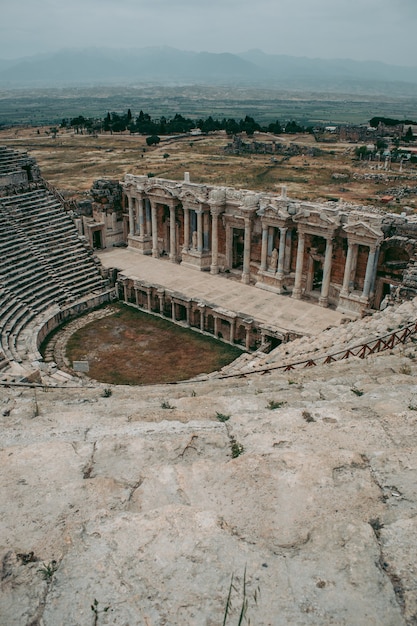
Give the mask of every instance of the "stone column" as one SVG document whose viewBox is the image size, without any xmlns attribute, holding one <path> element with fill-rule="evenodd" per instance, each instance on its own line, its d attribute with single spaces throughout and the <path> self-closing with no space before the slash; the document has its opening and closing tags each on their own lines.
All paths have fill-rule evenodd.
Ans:
<svg viewBox="0 0 417 626">
<path fill-rule="evenodd" d="M 170 249 L 169 258 L 171 262 L 176 263 L 176 228 L 175 209 L 175 205 L 169 207 L 170 213 Z"/>
<path fill-rule="evenodd" d="M 279 253 L 278 260 L 277 273 L 278 277 L 282 277 L 284 273 L 285 250 L 286 246 L 286 239 L 287 227 L 280 227 Z"/>
<path fill-rule="evenodd" d="M 203 306 L 200 310 L 200 329 L 203 333 L 204 331 L 204 310 Z"/>
<path fill-rule="evenodd" d="M 131 196 L 129 194 L 128 198 L 128 202 L 129 220 L 129 235 L 132 236 L 134 235 L 134 219 L 133 204 L 133 200 Z"/>
<path fill-rule="evenodd" d="M 189 249 L 190 233 L 189 208 L 184 207 L 183 209 L 184 213 L 184 239 L 182 252 L 187 253 Z"/>
<path fill-rule="evenodd" d="M 297 255 L 295 276 L 294 289 L 293 287 L 292 297 L 296 299 L 300 299 L 301 297 L 302 272 L 303 268 L 304 256 L 305 236 L 305 232 L 298 232 L 298 240 Z"/>
<path fill-rule="evenodd" d="M 268 233 L 268 227 L 264 225 L 262 227 L 262 240 L 261 257 L 261 261 L 260 270 L 262 271 L 266 271 L 267 267 L 267 263 Z"/>
<path fill-rule="evenodd" d="M 202 210 L 201 208 L 196 211 L 197 217 L 197 251 L 201 254 L 203 251 L 203 237 Z"/>
<path fill-rule="evenodd" d="M 151 208 L 152 230 L 152 256 L 155 258 L 159 258 L 158 241 L 157 218 L 157 209 L 155 201 L 151 201 Z"/>
<path fill-rule="evenodd" d="M 291 261 L 292 239 L 292 229 L 291 229 L 287 231 L 285 241 L 284 264 L 284 274 L 288 274 L 290 271 L 291 265 Z"/>
<path fill-rule="evenodd" d="M 353 248 L 353 254 L 351 270 L 350 279 L 350 287 L 353 291 L 354 290 L 355 278 L 356 274 L 358 257 L 359 251 L 359 244 L 355 244 Z"/>
<path fill-rule="evenodd" d="M 140 308 L 139 301 L 139 289 L 136 287 L 134 287 L 135 295 L 135 299 L 136 305 L 139 309 Z"/>
<path fill-rule="evenodd" d="M 230 320 L 230 337 L 229 339 L 231 344 L 234 344 L 235 332 L 235 320 L 234 318 Z"/>
<path fill-rule="evenodd" d="M 377 246 L 376 251 L 374 262 L 374 266 L 373 270 L 371 283 L 370 290 L 370 294 L 371 298 L 374 295 L 375 291 L 375 285 L 377 272 L 379 257 L 380 252 L 380 248 L 381 247 Z"/>
<path fill-rule="evenodd" d="M 332 263 L 333 241 L 331 237 L 326 238 L 326 248 L 323 272 L 321 295 L 318 302 L 320 306 L 327 307 L 328 305 L 328 299 L 330 284 L 331 275 Z"/>
<path fill-rule="evenodd" d="M 149 312 L 151 312 L 151 288 L 147 288 L 147 307 Z"/>
<path fill-rule="evenodd" d="M 274 227 L 269 227 L 268 230 L 268 241 L 267 252 L 267 256 L 271 255 L 274 248 L 274 234 L 275 230 Z"/>
<path fill-rule="evenodd" d="M 245 344 L 246 350 L 250 350 L 250 340 L 251 328 L 250 326 L 246 326 L 246 331 Z"/>
<path fill-rule="evenodd" d="M 171 304 L 171 312 L 172 320 L 175 321 L 176 321 L 176 304 L 174 300 L 175 299 L 172 299 Z"/>
<path fill-rule="evenodd" d="M 218 333 L 218 327 L 219 317 L 218 319 L 217 315 L 213 315 L 214 321 L 214 335 L 217 339 Z"/>
<path fill-rule="evenodd" d="M 210 270 L 210 274 L 215 274 L 219 273 L 218 260 L 218 221 L 219 213 L 218 209 L 211 208 L 212 226 L 212 233 L 211 242 L 212 260 Z"/>
<path fill-rule="evenodd" d="M 186 323 L 187 327 L 190 327 L 190 319 L 191 303 L 187 302 L 185 306 L 186 310 Z"/>
<path fill-rule="evenodd" d="M 343 283 L 340 295 L 344 296 L 348 296 L 349 292 L 349 288 L 352 266 L 353 258 L 354 244 L 348 240 L 348 250 L 345 265 Z"/>
<path fill-rule="evenodd" d="M 362 300 L 368 299 L 373 278 L 373 275 L 375 267 L 376 246 L 375 244 L 370 247 L 366 270 L 364 283 L 363 290 L 361 297 Z"/>
<path fill-rule="evenodd" d="M 159 311 L 161 316 L 164 316 L 164 291 L 159 289 L 157 292 L 157 293 L 159 300 L 159 305 L 160 311 Z"/>
<path fill-rule="evenodd" d="M 250 267 L 251 229 L 251 221 L 249 217 L 245 217 L 244 246 L 244 250 L 243 269 L 241 281 L 245 284 L 249 284 L 250 280 Z"/>
<path fill-rule="evenodd" d="M 205 212 L 203 212 L 203 250 L 209 250 L 209 213 Z"/>
<path fill-rule="evenodd" d="M 151 235 L 152 231 L 151 212 L 149 206 L 146 206 L 146 235 L 149 236 Z"/>
<path fill-rule="evenodd" d="M 143 237 L 145 233 L 144 225 L 144 214 L 143 199 L 144 198 L 140 197 L 137 199 L 138 205 L 138 224 L 139 236 Z"/>
</svg>

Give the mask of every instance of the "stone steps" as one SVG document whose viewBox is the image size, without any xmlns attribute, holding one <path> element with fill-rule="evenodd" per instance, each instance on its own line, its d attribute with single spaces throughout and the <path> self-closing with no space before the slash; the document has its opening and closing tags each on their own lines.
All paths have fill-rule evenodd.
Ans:
<svg viewBox="0 0 417 626">
<path fill-rule="evenodd" d="M 0 303 L 0 330 L 5 353 L 9 359 L 20 361 L 18 346 L 24 346 L 25 342 L 19 340 L 19 334 L 23 332 L 32 319 L 51 305 L 63 306 L 84 297 L 90 293 L 97 293 L 107 289 L 107 282 L 102 278 L 97 264 L 80 239 L 71 219 L 51 193 L 43 189 L 38 189 L 31 192 L 0 198 L 0 255 L 2 259 L 0 282 L 6 296 Z M 13 309 L 9 303 L 14 302 Z"/>
</svg>

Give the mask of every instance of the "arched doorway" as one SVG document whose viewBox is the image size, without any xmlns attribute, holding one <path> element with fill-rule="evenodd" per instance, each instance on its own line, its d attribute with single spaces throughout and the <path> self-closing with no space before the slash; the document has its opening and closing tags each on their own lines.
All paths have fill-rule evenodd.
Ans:
<svg viewBox="0 0 417 626">
<path fill-rule="evenodd" d="M 96 249 L 102 249 L 102 234 L 101 230 L 96 230 L 92 232 L 92 240 L 93 248 Z"/>
</svg>

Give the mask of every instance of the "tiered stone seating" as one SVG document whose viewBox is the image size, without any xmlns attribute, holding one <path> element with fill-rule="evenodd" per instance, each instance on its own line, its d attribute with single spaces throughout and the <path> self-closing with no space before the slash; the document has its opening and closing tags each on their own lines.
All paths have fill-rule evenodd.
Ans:
<svg viewBox="0 0 417 626">
<path fill-rule="evenodd" d="M 8 174 L 17 171 L 21 170 L 21 162 L 22 158 L 21 154 L 4 146 L 0 146 L 0 175 Z"/>
<path fill-rule="evenodd" d="M 79 237 L 71 218 L 51 193 L 44 189 L 38 189 L 31 192 L 0 198 L 0 369 L 6 360 L 21 362 L 23 356 L 18 349 L 18 339 L 20 334 L 36 316 L 54 306 L 60 309 L 89 295 L 103 292 L 107 287 L 107 283 L 101 276 L 95 261 Z"/>
<path fill-rule="evenodd" d="M 388 335 L 393 331 L 400 332 L 402 328 L 415 323 L 417 312 L 417 297 L 412 300 L 388 307 L 384 310 L 376 312 L 372 315 L 331 328 L 315 336 L 305 336 L 288 343 L 282 344 L 267 355 L 246 355 L 240 361 L 224 368 L 223 373 L 232 374 L 250 372 L 256 369 L 287 365 L 309 360 L 316 360 L 372 342 Z"/>
</svg>

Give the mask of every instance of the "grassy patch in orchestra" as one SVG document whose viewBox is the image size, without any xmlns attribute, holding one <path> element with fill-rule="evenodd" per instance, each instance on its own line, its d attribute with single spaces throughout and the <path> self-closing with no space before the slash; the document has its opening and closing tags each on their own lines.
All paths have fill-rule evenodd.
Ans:
<svg viewBox="0 0 417 626">
<path fill-rule="evenodd" d="M 79 360 L 89 360 L 89 376 L 94 379 L 106 383 L 131 385 L 142 384 L 163 383 L 189 379 L 201 373 L 216 371 L 231 362 L 242 353 L 239 349 L 174 324 L 123 305 L 118 305 L 119 310 L 113 315 L 93 322 L 74 333 L 67 344 L 67 356 L 71 362 Z"/>
</svg>

